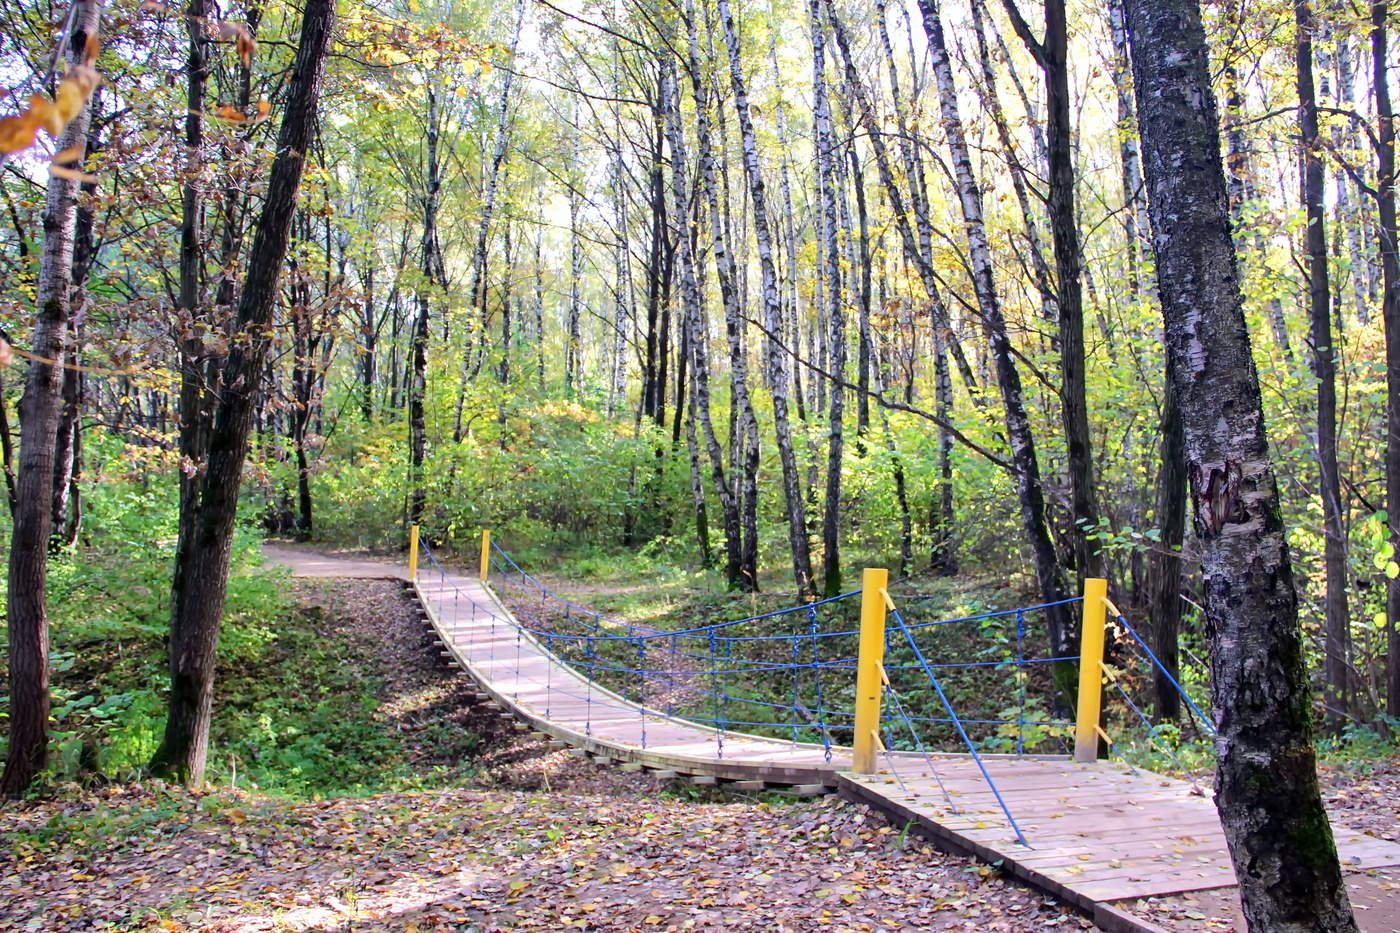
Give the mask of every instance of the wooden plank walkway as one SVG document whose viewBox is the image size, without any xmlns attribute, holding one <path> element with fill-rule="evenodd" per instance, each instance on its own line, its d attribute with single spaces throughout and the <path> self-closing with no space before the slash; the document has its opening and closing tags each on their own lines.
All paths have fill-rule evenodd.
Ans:
<svg viewBox="0 0 1400 933">
<path fill-rule="evenodd" d="M 727 732 L 664 715 L 599 687 L 553 657 L 522 629 L 492 590 L 472 575 L 423 570 L 414 588 L 447 654 L 508 714 L 541 732 L 601 758 L 653 769 L 771 786 L 838 787 L 842 795 L 911 822 L 944 846 L 1002 865 L 1003 870 L 1100 917 L 1112 901 L 1233 886 L 1235 880 L 1212 799 L 1187 783 L 1113 762 L 1081 764 L 1062 758 L 985 755 L 983 761 L 1030 846 L 1021 846 L 976 763 L 967 755 L 885 754 L 875 775 L 850 775 L 850 751 Z M 272 560 L 293 565 L 300 575 L 405 577 L 402 568 L 285 549 L 268 549 Z M 1336 827 L 1338 847 L 1344 865 L 1357 870 L 1400 865 L 1400 846 Z M 1118 918 L 1116 929 L 1151 929 Z"/>
</svg>

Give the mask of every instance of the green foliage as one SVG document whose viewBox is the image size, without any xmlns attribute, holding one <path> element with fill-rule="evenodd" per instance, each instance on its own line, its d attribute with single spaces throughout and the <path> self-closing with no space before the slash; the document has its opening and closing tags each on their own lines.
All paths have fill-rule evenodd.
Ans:
<svg viewBox="0 0 1400 933">
<path fill-rule="evenodd" d="M 208 779 L 213 783 L 236 782 L 276 793 L 298 795 L 352 793 L 452 779 L 452 774 L 418 775 L 408 763 L 408 745 L 378 715 L 383 682 L 371 656 L 330 628 L 320 611 L 299 609 L 291 603 L 286 571 L 262 568 L 257 531 L 246 525 L 238 530 L 219 645 Z M 77 550 L 59 555 L 50 564 L 50 612 L 52 620 L 52 727 L 48 782 L 126 780 L 138 777 L 159 743 L 165 715 L 169 583 L 175 542 L 176 497 L 173 480 L 140 484 L 112 478 L 92 486 L 86 496 L 89 534 Z M 442 737 L 445 747 L 470 748 L 474 736 Z M 95 460 L 117 451 L 98 443 Z M 5 702 L 0 698 L 0 728 L 4 722 Z"/>
</svg>

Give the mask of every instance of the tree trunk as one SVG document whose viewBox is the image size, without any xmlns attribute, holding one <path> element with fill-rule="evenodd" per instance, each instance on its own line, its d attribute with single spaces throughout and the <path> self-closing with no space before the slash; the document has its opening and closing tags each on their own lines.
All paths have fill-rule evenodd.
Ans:
<svg viewBox="0 0 1400 933">
<path fill-rule="evenodd" d="M 1388 20 L 1389 3 L 1382 0 L 1371 5 L 1371 37 L 1373 68 L 1373 89 L 1377 122 L 1377 192 L 1382 280 L 1382 315 L 1386 347 L 1387 385 L 1387 441 L 1385 453 L 1386 502 L 1390 543 L 1400 551 L 1400 251 L 1400 233 L 1397 228 L 1394 114 L 1389 91 Z M 1387 643 L 1387 713 L 1400 719 L 1400 577 L 1388 579 L 1386 602 L 1388 624 Z"/>
<path fill-rule="evenodd" d="M 410 499 L 408 525 L 421 525 L 426 505 L 423 471 L 426 452 L 425 400 L 426 392 L 427 349 L 430 338 L 431 311 L 435 285 L 446 285 L 439 273 L 441 264 L 437 224 L 441 182 L 440 153 L 441 114 L 436 88 L 429 87 L 427 94 L 427 108 L 425 134 L 426 157 L 420 256 L 423 279 L 417 297 L 418 313 L 411 339 L 410 362 L 406 373 L 410 463 L 409 468 Z M 469 328 L 466 338 L 469 343 L 473 335 Z"/>
<path fill-rule="evenodd" d="M 224 383 L 211 429 L 208 464 L 198 502 L 196 528 L 177 558 L 172 589 L 172 621 L 170 643 L 171 688 L 165 733 L 150 766 L 155 774 L 193 784 L 202 783 L 207 753 L 214 680 L 215 652 L 224 603 L 239 489 L 256 398 L 270 343 L 268 333 L 277 297 L 277 283 L 285 259 L 307 150 L 316 122 L 323 64 L 329 48 L 334 18 L 333 0 L 307 0 L 266 199 L 249 258 L 247 277 L 239 304 L 230 349 L 224 367 Z"/>
<path fill-rule="evenodd" d="M 1022 524 L 1032 552 L 1041 598 L 1047 603 L 1056 603 L 1067 598 L 1057 558 L 1046 527 L 1044 499 L 1036 450 L 1021 385 L 994 280 L 993 262 L 984 224 L 981 191 L 973 172 L 971 156 L 961 121 L 954 78 L 945 43 L 938 0 L 918 0 L 936 78 L 945 134 L 948 140 L 971 260 L 974 289 L 992 354 L 1003 405 L 1006 430 L 1015 467 Z M 1077 638 L 1067 613 L 1059 605 L 1046 612 L 1052 650 L 1061 657 L 1074 655 Z M 1056 665 L 1057 703 L 1064 703 L 1073 694 L 1075 676 L 1071 665 Z"/>
<path fill-rule="evenodd" d="M 1255 199 L 1249 144 L 1244 132 L 1244 98 L 1236 65 L 1237 56 L 1242 55 L 1245 39 L 1242 0 L 1227 0 L 1223 5 L 1226 19 L 1225 30 L 1228 39 L 1221 71 L 1221 83 L 1224 94 L 1224 123 L 1226 150 L 1227 191 L 1235 233 L 1242 243 L 1246 226 L 1243 222 L 1243 209 L 1246 203 Z M 1293 357 L 1282 300 L 1274 280 L 1278 276 L 1267 264 L 1267 245 L 1261 229 L 1256 225 L 1253 238 L 1254 252 L 1257 256 L 1262 275 L 1270 282 L 1268 314 L 1274 340 L 1286 359 L 1291 361 Z"/>
<path fill-rule="evenodd" d="M 700 184 L 704 192 L 720 294 L 725 316 L 726 337 L 730 356 L 730 379 L 733 452 L 730 459 L 731 476 L 727 484 L 734 492 L 732 497 L 738 514 L 739 528 L 737 566 L 731 553 L 727 565 L 729 586 L 745 591 L 758 590 L 757 478 L 759 462 L 759 432 L 748 385 L 748 366 L 743 337 L 744 322 L 737 291 L 737 273 L 726 227 L 726 214 L 722 211 L 713 140 L 710 131 L 709 98 L 699 53 L 696 18 L 693 0 L 687 0 L 688 62 L 694 100 Z M 707 440 L 717 483 L 724 482 L 718 449 Z M 702 405 L 703 416 L 708 418 L 708 405 Z"/>
<path fill-rule="evenodd" d="M 498 182 L 509 136 L 509 111 L 515 61 L 526 5 L 525 0 L 518 0 L 515 23 L 506 57 L 506 66 L 503 71 L 501 95 L 497 109 L 493 151 L 485 179 L 468 295 L 470 307 L 482 310 L 479 322 L 475 325 L 482 348 L 487 338 L 487 288 L 486 279 L 488 240 L 497 196 Z M 464 404 L 469 373 L 471 342 L 467 341 L 463 356 L 456 403 L 453 435 L 454 443 L 461 441 Z"/>
<path fill-rule="evenodd" d="M 1173 721 L 1179 716 L 1181 697 L 1172 679 L 1179 681 L 1179 631 L 1182 611 L 1181 586 L 1181 550 L 1185 530 L 1186 478 L 1184 441 L 1181 414 L 1175 391 L 1168 376 L 1160 425 L 1159 470 L 1157 479 L 1155 516 L 1159 537 L 1148 561 L 1148 617 L 1154 652 L 1166 671 L 1154 669 L 1155 713 L 1161 721 Z"/>
<path fill-rule="evenodd" d="M 1074 192 L 1075 185 L 1070 108 L 1067 17 L 1064 0 L 1044 0 L 1044 39 L 1038 43 L 1020 14 L 1014 0 L 1003 0 L 1012 24 L 1043 70 L 1047 102 L 1046 136 L 1049 179 L 1048 204 L 1057 283 L 1056 304 L 1059 314 L 1060 399 L 1070 485 L 1075 556 L 1080 578 L 1104 576 L 1103 560 L 1096 537 L 1099 522 L 1087 405 L 1080 247 Z"/>
<path fill-rule="evenodd" d="M 377 380 L 376 361 L 378 329 L 376 323 L 374 280 L 375 263 L 372 253 L 366 261 L 363 277 L 364 296 L 362 305 L 361 336 L 363 341 L 360 363 L 362 389 L 361 406 L 362 415 L 366 424 L 372 423 L 374 418 L 375 389 Z"/>
<path fill-rule="evenodd" d="M 1216 801 L 1237 877 L 1248 928 L 1271 933 L 1347 933 L 1355 929 L 1316 775 L 1311 709 L 1292 573 L 1273 470 L 1269 462 L 1258 381 L 1250 349 L 1228 213 L 1216 108 L 1209 81 L 1209 64 L 1197 0 L 1126 0 L 1170 374 L 1180 404 L 1197 537 L 1200 541 L 1218 759 Z"/>
<path fill-rule="evenodd" d="M 843 459 L 844 375 L 846 359 L 845 321 L 843 308 L 837 208 L 835 192 L 836 170 L 832 119 L 825 78 L 825 29 L 820 12 L 821 0 L 809 0 L 809 16 L 812 39 L 814 101 L 813 114 L 816 157 L 816 190 L 823 235 L 817 245 L 820 259 L 820 276 L 826 287 L 825 296 L 829 328 L 828 341 L 830 356 L 828 370 L 832 375 L 828 416 L 828 450 L 823 525 L 823 576 L 821 590 L 825 596 L 839 595 L 841 588 L 839 539 L 841 506 L 841 472 Z"/>
<path fill-rule="evenodd" d="M 1308 214 L 1305 236 L 1313 370 L 1317 383 L 1317 424 L 1316 449 L 1319 466 L 1324 532 L 1325 596 L 1325 703 L 1327 721 L 1332 731 L 1340 731 L 1350 709 L 1349 668 L 1349 622 L 1347 612 L 1345 536 L 1337 455 L 1336 394 L 1336 356 L 1331 327 L 1331 298 L 1325 225 L 1325 171 L 1321 157 L 1316 96 L 1313 77 L 1313 31 L 1315 26 L 1310 5 L 1304 0 L 1294 3 L 1296 30 L 1296 70 L 1303 165 L 1301 198 Z"/>
<path fill-rule="evenodd" d="M 781 345 L 782 309 L 774 264 L 770 217 L 745 78 L 743 74 L 738 37 L 728 0 L 718 0 L 718 10 L 728 56 L 730 77 L 739 124 L 745 171 L 748 180 L 759 259 L 765 327 L 768 331 L 766 351 L 774 412 L 774 421 L 788 524 L 795 584 L 799 594 L 810 594 L 813 588 L 809 543 L 800 480 L 793 448 L 788 411 L 789 363 L 786 348 Z"/>
<path fill-rule="evenodd" d="M 52 524 L 54 451 L 60 411 L 65 338 L 71 307 L 72 265 L 79 182 L 54 175 L 49 178 L 43 224 L 44 234 L 37 293 L 37 315 L 28 374 L 19 409 L 20 435 L 19 469 L 8 566 L 7 611 L 10 698 L 8 751 L 0 786 L 0 796 L 19 797 L 45 764 L 50 701 L 48 654 L 49 641 L 46 590 L 48 546 Z M 79 0 L 65 54 L 71 68 L 85 62 L 87 37 L 97 35 L 101 11 L 99 0 Z M 54 143 L 58 150 L 84 150 L 91 110 L 85 105 Z"/>
</svg>

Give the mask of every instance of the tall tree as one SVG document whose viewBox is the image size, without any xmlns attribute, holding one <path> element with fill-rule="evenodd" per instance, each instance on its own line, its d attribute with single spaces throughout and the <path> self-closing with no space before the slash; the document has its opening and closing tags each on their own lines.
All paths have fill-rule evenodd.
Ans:
<svg viewBox="0 0 1400 933">
<path fill-rule="evenodd" d="M 1044 0 L 1044 34 L 1038 41 L 1013 0 L 1003 0 L 1014 28 L 1043 71 L 1046 91 L 1046 142 L 1048 154 L 1048 203 L 1056 271 L 1056 306 L 1059 316 L 1060 401 L 1070 481 L 1076 565 L 1081 577 L 1102 577 L 1103 564 L 1097 539 L 1098 509 L 1087 408 L 1081 268 L 1082 261 L 1075 201 L 1075 177 L 1069 83 L 1068 25 L 1065 0 Z"/>
<path fill-rule="evenodd" d="M 748 591 L 757 590 L 758 532 L 757 517 L 759 450 L 759 432 L 750 393 L 747 356 L 743 338 L 744 324 L 738 291 L 738 276 L 727 227 L 727 216 L 721 206 L 721 187 L 710 120 L 710 85 L 700 57 L 697 16 L 693 0 L 687 0 L 685 14 L 687 27 L 688 67 L 694 101 L 698 172 L 710 226 L 710 241 L 725 320 L 726 339 L 730 358 L 731 429 L 730 494 L 738 512 L 739 538 L 731 543 L 726 566 L 729 587 Z M 712 467 L 718 462 L 716 450 L 711 447 Z"/>
<path fill-rule="evenodd" d="M 1325 177 L 1318 123 L 1318 108 L 1313 75 L 1313 35 L 1316 24 L 1308 0 L 1298 0 L 1294 3 L 1296 31 L 1296 70 L 1303 166 L 1301 193 L 1307 216 L 1305 239 L 1313 371 L 1316 379 L 1316 452 L 1320 476 L 1319 491 L 1323 510 L 1325 583 L 1325 701 L 1327 718 L 1333 730 L 1340 729 L 1350 709 L 1349 670 L 1349 622 L 1347 611 L 1346 531 L 1344 526 L 1337 453 L 1336 353 L 1331 324 L 1332 301 L 1328 268 L 1326 228 Z"/>
<path fill-rule="evenodd" d="M 497 108 L 492 153 L 485 177 L 468 295 L 471 309 L 480 311 L 477 320 L 472 326 L 477 336 L 475 341 L 466 341 L 461 367 L 456 403 L 453 435 L 454 443 L 462 439 L 464 404 L 474 342 L 477 349 L 477 359 L 481 360 L 487 335 L 487 256 L 489 235 L 497 198 L 502 165 L 505 159 L 510 130 L 510 106 L 515 67 L 515 59 L 523 24 L 526 6 L 524 0 L 519 0 L 503 73 L 501 93 Z"/>
<path fill-rule="evenodd" d="M 841 587 L 839 538 L 841 506 L 841 474 L 843 454 L 844 378 L 846 346 L 838 234 L 835 151 L 832 118 L 825 73 L 825 26 L 820 11 L 821 0 L 809 0 L 809 23 L 812 34 L 812 51 L 814 96 L 813 113 L 816 156 L 816 183 L 821 235 L 818 245 L 820 276 L 826 287 L 826 308 L 829 325 L 830 371 L 834 377 L 830 386 L 830 406 L 828 414 L 828 455 L 823 523 L 823 575 L 821 589 L 825 596 L 839 595 Z"/>
<path fill-rule="evenodd" d="M 211 425 L 206 475 L 196 503 L 197 517 L 189 546 L 178 555 L 172 587 L 171 635 L 169 644 L 171 687 L 165 732 L 150 765 L 154 773 L 194 784 L 202 783 L 207 754 L 214 682 L 215 653 L 225 600 L 238 495 L 257 395 L 271 341 L 269 332 L 309 145 L 317 122 L 322 75 L 335 21 L 335 0 L 307 0 L 263 209 L 258 221 L 224 370 L 224 384 Z"/>
<path fill-rule="evenodd" d="M 1197 537 L 1200 542 L 1218 760 L 1215 794 L 1250 930 L 1273 933 L 1356 930 L 1315 770 L 1310 701 L 1292 571 L 1263 421 L 1262 402 L 1248 336 L 1228 212 L 1217 115 L 1198 0 L 1125 0 L 1145 161 L 1170 375 L 1180 401 Z"/>
<path fill-rule="evenodd" d="M 766 341 L 767 368 L 774 411 L 774 427 L 780 463 L 795 584 L 799 593 L 806 594 L 813 591 L 810 549 L 803 498 L 793 445 L 788 409 L 790 374 L 788 350 L 782 344 L 782 305 L 774 261 L 772 227 L 746 79 L 743 72 L 739 37 L 728 0 L 717 0 L 724 40 L 728 54 L 730 80 L 739 124 L 743 163 L 749 188 L 755 237 L 757 242 Z"/>
<path fill-rule="evenodd" d="M 990 346 L 1003 405 L 1004 419 L 1014 465 L 1023 529 L 1030 545 L 1041 596 L 1048 603 L 1058 603 L 1065 598 L 1063 579 L 1046 523 L 1044 496 L 1036 450 L 1021 383 L 994 278 L 994 263 L 984 221 L 982 192 L 974 173 L 971 155 L 959 109 L 957 89 L 945 41 L 939 0 L 918 0 L 936 81 L 945 136 L 952 153 L 953 169 L 971 261 L 972 280 L 983 325 Z M 1068 615 L 1057 606 L 1046 613 L 1052 649 L 1060 656 L 1072 655 L 1076 639 Z M 1065 703 L 1072 692 L 1073 672 L 1062 665 L 1056 671 L 1057 704 Z"/>
<path fill-rule="evenodd" d="M 20 446 L 7 579 L 8 672 L 10 689 L 8 754 L 0 781 L 0 796 L 20 796 L 46 763 L 49 710 L 49 634 L 46 586 L 53 500 L 54 452 L 58 426 L 72 288 L 71 276 L 80 183 L 70 174 L 54 173 L 48 183 L 43 219 L 44 239 L 40 260 L 32 356 L 19 409 Z M 102 0 L 78 0 L 62 50 L 70 70 L 87 69 L 96 84 L 96 73 L 92 71 L 89 41 L 97 42 Z M 91 111 L 85 103 L 55 141 L 56 150 L 84 152 Z"/>
<path fill-rule="evenodd" d="M 1397 221 L 1396 190 L 1395 129 L 1389 82 L 1388 2 L 1382 0 L 1371 4 L 1371 39 L 1373 70 L 1373 90 L 1377 123 L 1376 143 L 1377 157 L 1376 198 L 1378 208 L 1382 278 L 1382 312 L 1386 351 L 1387 388 L 1385 470 L 1389 538 L 1390 544 L 1400 552 L 1400 225 Z M 1400 719 L 1400 576 L 1389 578 L 1386 592 L 1387 634 L 1387 713 Z"/>
</svg>

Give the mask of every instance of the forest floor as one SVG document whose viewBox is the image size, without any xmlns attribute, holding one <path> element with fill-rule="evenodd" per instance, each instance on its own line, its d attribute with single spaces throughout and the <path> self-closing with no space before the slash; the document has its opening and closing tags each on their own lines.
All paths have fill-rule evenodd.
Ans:
<svg viewBox="0 0 1400 933">
<path fill-rule="evenodd" d="M 323 606 L 322 630 L 378 649 L 364 652 L 363 666 L 385 682 L 378 716 L 384 729 L 425 738 L 415 753 L 424 770 L 447 766 L 431 736 L 445 724 L 480 738 L 457 787 L 323 799 L 292 799 L 227 788 L 199 794 L 149 783 L 66 790 L 54 798 L 0 807 L 0 931 L 370 931 L 489 930 L 708 931 L 922 930 L 1033 931 L 1088 928 L 1092 925 L 1063 906 L 972 861 L 941 854 L 866 810 L 828 798 L 818 801 L 713 792 L 595 767 L 503 725 L 493 710 L 470 705 L 461 675 L 442 664 L 397 583 L 374 581 L 296 581 L 297 598 Z"/>
<path fill-rule="evenodd" d="M 503 724 L 493 709 L 472 705 L 463 675 L 443 665 L 397 582 L 297 580 L 294 594 L 322 635 L 353 643 L 360 674 L 381 681 L 375 720 L 421 772 L 439 776 L 424 788 L 321 799 L 291 798 L 231 787 L 198 794 L 150 783 L 67 789 L 51 799 L 0 806 L 0 931 L 371 931 L 490 930 L 707 931 L 923 930 L 1034 931 L 1092 928 L 1089 922 L 1063 905 L 972 861 L 938 852 L 871 811 L 830 798 L 817 801 L 712 791 L 596 767 Z M 1394 761 L 1326 770 L 1328 806 L 1347 824 L 1392 839 L 1400 826 L 1400 764 Z M 1228 890 L 1130 905 L 1133 912 L 1171 931 L 1242 929 Z M 1387 904 L 1399 901 L 1400 880 L 1386 872 L 1351 876 L 1371 893 L 1371 909 L 1359 911 L 1364 930 L 1396 930 Z"/>
</svg>

